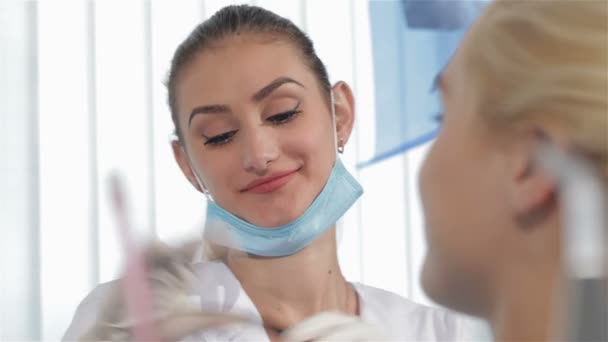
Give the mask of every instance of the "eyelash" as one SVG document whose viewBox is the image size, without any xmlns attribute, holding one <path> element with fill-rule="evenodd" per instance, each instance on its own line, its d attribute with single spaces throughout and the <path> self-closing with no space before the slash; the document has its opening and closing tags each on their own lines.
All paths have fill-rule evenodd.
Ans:
<svg viewBox="0 0 608 342">
<path fill-rule="evenodd" d="M 205 141 L 204 145 L 219 146 L 228 143 L 236 133 L 238 131 L 234 130 L 236 131 L 231 131 L 218 135 L 209 138 Z"/>
<path fill-rule="evenodd" d="M 295 118 L 302 111 L 298 109 L 299 107 L 299 102 L 294 109 L 289 111 L 277 114 L 270 117 L 267 120 L 271 122 L 271 124 L 276 125 L 280 125 L 285 124 L 289 122 Z"/>
<path fill-rule="evenodd" d="M 433 117 L 432 117 L 434 121 L 440 124 L 442 123 L 444 119 L 443 118 L 443 112 L 439 112 L 435 114 L 434 113 Z"/>
<path fill-rule="evenodd" d="M 285 124 L 293 120 L 300 112 L 302 111 L 298 109 L 300 104 L 299 102 L 293 110 L 292 110 L 273 115 L 266 119 L 268 121 L 273 125 L 277 126 Z M 203 145 L 220 146 L 227 143 L 231 141 L 235 134 L 236 134 L 237 130 L 234 130 L 218 135 L 208 138 Z"/>
</svg>

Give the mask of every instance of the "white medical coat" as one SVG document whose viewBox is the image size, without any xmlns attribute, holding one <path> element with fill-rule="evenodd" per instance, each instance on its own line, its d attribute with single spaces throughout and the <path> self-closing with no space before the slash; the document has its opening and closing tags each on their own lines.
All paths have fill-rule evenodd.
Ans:
<svg viewBox="0 0 608 342">
<path fill-rule="evenodd" d="M 357 292 L 360 303 L 360 316 L 363 320 L 378 325 L 391 340 L 406 341 L 469 341 L 473 335 L 468 321 L 445 310 L 427 307 L 410 301 L 390 292 L 358 283 L 352 283 Z M 261 323 L 259 326 L 229 326 L 208 330 L 187 340 L 216 341 L 270 341 L 262 325 L 262 320 L 256 308 L 234 275 L 225 264 L 219 261 L 197 263 L 194 267 L 198 279 L 193 294 L 195 298 L 200 297 L 201 308 L 209 311 L 241 314 Z M 79 305 L 72 321 L 63 338 L 64 342 L 76 340 L 93 325 L 98 310 L 106 295 L 117 282 L 114 281 L 97 286 Z"/>
</svg>

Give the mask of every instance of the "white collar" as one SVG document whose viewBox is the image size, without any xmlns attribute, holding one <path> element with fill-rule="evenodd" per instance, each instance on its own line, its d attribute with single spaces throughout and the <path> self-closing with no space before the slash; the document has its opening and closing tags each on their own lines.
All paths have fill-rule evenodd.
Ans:
<svg viewBox="0 0 608 342">
<path fill-rule="evenodd" d="M 200 263 L 194 264 L 194 271 L 198 278 L 198 281 L 193 291 L 194 300 L 200 301 L 200 306 L 204 311 L 228 313 L 239 315 L 248 318 L 254 322 L 259 323 L 255 325 L 241 325 L 237 326 L 233 325 L 222 328 L 205 330 L 201 335 L 206 340 L 216 340 L 269 341 L 268 335 L 266 334 L 261 316 L 250 298 L 243 289 L 240 283 L 229 268 L 222 261 L 209 261 Z"/>
<path fill-rule="evenodd" d="M 230 269 L 221 260 L 201 262 L 193 265 L 198 280 L 193 291 L 193 300 L 198 301 L 204 311 L 230 313 L 246 317 L 254 322 L 259 323 L 257 327 L 233 326 L 223 329 L 212 329 L 203 333 L 207 340 L 229 340 L 233 339 L 244 340 L 270 340 L 263 328 L 263 320 L 254 304 Z M 366 313 L 367 303 L 361 295 L 363 291 L 362 284 L 352 283 L 357 293 L 359 301 L 359 309 L 362 320 L 372 318 Z"/>
</svg>

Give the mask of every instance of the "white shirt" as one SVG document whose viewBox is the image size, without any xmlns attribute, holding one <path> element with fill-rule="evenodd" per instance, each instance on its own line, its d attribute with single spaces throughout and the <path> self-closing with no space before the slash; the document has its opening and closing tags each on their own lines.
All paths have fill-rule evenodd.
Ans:
<svg viewBox="0 0 608 342">
<path fill-rule="evenodd" d="M 471 326 L 468 321 L 445 310 L 427 307 L 410 301 L 390 292 L 358 283 L 353 283 L 360 301 L 360 316 L 363 320 L 376 325 L 392 340 L 405 341 L 466 341 L 472 338 Z M 196 263 L 194 270 L 199 280 L 195 286 L 193 296 L 200 298 L 201 309 L 216 312 L 223 312 L 244 315 L 255 321 L 260 322 L 260 326 L 229 326 L 205 331 L 190 340 L 215 341 L 270 341 L 262 325 L 262 318 L 251 300 L 234 275 L 225 264 L 219 261 Z M 79 305 L 71 323 L 63 338 L 64 342 L 76 340 L 93 325 L 99 307 L 116 281 L 98 285 Z"/>
</svg>

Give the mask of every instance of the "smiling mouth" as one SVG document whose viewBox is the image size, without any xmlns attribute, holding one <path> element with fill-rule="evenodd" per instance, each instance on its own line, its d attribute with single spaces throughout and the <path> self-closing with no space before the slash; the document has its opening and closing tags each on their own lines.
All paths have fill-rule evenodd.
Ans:
<svg viewBox="0 0 608 342">
<path fill-rule="evenodd" d="M 244 188 L 241 192 L 246 192 L 260 194 L 272 192 L 280 188 L 289 182 L 295 175 L 299 169 L 295 170 L 276 175 L 265 179 L 261 179 L 253 182 Z"/>
</svg>

